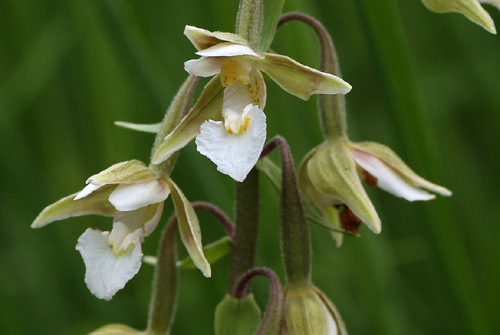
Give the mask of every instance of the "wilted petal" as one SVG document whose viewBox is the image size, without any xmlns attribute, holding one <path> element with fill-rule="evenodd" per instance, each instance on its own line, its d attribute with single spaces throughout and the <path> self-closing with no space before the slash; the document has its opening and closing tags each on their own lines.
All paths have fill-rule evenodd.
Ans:
<svg viewBox="0 0 500 335">
<path fill-rule="evenodd" d="M 86 268 L 85 281 L 90 291 L 97 297 L 101 299 L 110 300 L 118 290 L 122 289 L 129 280 L 134 277 L 139 270 L 141 265 L 142 252 L 139 240 L 125 253 L 115 256 L 108 244 L 108 240 L 109 232 L 100 232 L 89 228 L 79 237 L 76 249 L 81 253 Z"/>
<path fill-rule="evenodd" d="M 109 244 L 115 254 L 125 252 L 130 248 L 137 238 L 142 242 L 146 236 L 150 235 L 151 233 L 156 227 L 161 217 L 163 209 L 164 203 L 160 203 L 144 207 L 143 207 L 133 211 L 119 212 L 113 217 L 113 228 L 109 237 Z"/>
<path fill-rule="evenodd" d="M 413 186 L 399 175 L 391 168 L 375 157 L 357 150 L 352 150 L 353 157 L 355 158 L 357 164 L 361 166 L 365 170 L 378 179 L 377 186 L 394 195 L 405 199 L 409 201 L 424 200 L 430 200 L 435 198 L 435 196 Z"/>
<path fill-rule="evenodd" d="M 92 214 L 108 216 L 113 216 L 116 212 L 116 210 L 107 199 L 113 190 L 115 186 L 106 186 L 101 188 L 97 191 L 82 199 L 75 201 L 74 199 L 76 194 L 68 196 L 46 207 L 37 217 L 31 225 L 32 228 L 40 228 L 54 221 L 61 220 L 71 217 L 75 217 Z"/>
<path fill-rule="evenodd" d="M 266 118 L 264 113 L 256 106 L 252 106 L 247 109 L 247 116 L 249 119 L 248 128 L 239 135 L 229 133 L 224 126 L 222 122 L 208 121 L 201 126 L 200 133 L 196 138 L 197 149 L 202 154 L 206 156 L 217 165 L 217 170 L 228 175 L 237 181 L 242 182 L 250 171 L 255 165 L 261 153 L 266 137 Z"/>
<path fill-rule="evenodd" d="M 120 211 L 131 211 L 156 203 L 164 201 L 168 196 L 170 192 L 169 187 L 162 178 L 146 182 L 133 184 L 119 184 L 109 197 L 109 200 L 116 209 Z"/>
<path fill-rule="evenodd" d="M 170 178 L 168 181 L 172 194 L 172 200 L 173 200 L 177 216 L 179 229 L 182 241 L 195 265 L 199 268 L 205 277 L 211 277 L 211 269 L 203 251 L 202 237 L 198 219 L 192 205 L 182 192 Z"/>
<path fill-rule="evenodd" d="M 306 101 L 312 94 L 346 94 L 351 90 L 351 86 L 342 79 L 331 74 L 322 72 L 301 64 L 286 56 L 267 53 L 264 55 L 265 59 L 258 62 L 258 67 L 265 72 L 280 86 L 286 91 Z"/>
<path fill-rule="evenodd" d="M 214 58 L 200 57 L 202 58 L 185 61 L 184 66 L 185 71 L 196 76 L 203 77 L 210 77 L 215 75 L 220 72 L 221 66 L 223 59 L 219 58 Z"/>
</svg>

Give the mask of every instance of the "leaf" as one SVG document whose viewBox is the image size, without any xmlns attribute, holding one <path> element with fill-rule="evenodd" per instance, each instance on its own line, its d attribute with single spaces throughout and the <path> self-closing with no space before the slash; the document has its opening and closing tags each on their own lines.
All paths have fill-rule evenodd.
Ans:
<svg viewBox="0 0 500 335">
<path fill-rule="evenodd" d="M 205 256 L 210 264 L 213 264 L 220 259 L 229 253 L 231 249 L 231 238 L 228 236 L 226 236 L 214 242 L 207 245 L 203 248 Z M 193 269 L 197 267 L 189 256 L 177 263 L 177 266 L 182 269 Z"/>
<path fill-rule="evenodd" d="M 260 49 L 259 51 L 266 52 L 272 43 L 276 30 L 278 21 L 280 16 L 281 16 L 284 2 L 284 0 L 265 0 L 264 3 L 264 18 L 263 29 L 261 38 Z"/>
<path fill-rule="evenodd" d="M 200 269 L 205 277 L 211 277 L 211 268 L 203 252 L 202 237 L 198 219 L 191 204 L 175 183 L 169 178 L 167 182 L 170 188 L 177 216 L 180 234 L 182 241 L 195 265 Z"/>
<path fill-rule="evenodd" d="M 148 124 L 138 124 L 127 122 L 120 121 L 116 121 L 114 125 L 125 128 L 142 132 L 151 133 L 157 134 L 160 129 L 161 127 L 161 121 L 160 123 Z"/>
</svg>

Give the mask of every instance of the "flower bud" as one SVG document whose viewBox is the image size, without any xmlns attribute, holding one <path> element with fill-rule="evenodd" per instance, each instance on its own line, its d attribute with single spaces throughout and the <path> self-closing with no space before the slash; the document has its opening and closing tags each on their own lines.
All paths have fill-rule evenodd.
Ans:
<svg viewBox="0 0 500 335">
<path fill-rule="evenodd" d="M 338 312 L 333 304 L 321 291 L 311 284 L 285 287 L 284 323 L 282 329 L 282 335 L 304 335 L 308 334 L 321 335 L 348 335 L 345 326 Z"/>
<path fill-rule="evenodd" d="M 90 333 L 89 335 L 135 335 L 144 334 L 143 332 L 139 331 L 136 330 L 124 325 L 116 324 L 111 324 L 102 327 Z"/>
</svg>

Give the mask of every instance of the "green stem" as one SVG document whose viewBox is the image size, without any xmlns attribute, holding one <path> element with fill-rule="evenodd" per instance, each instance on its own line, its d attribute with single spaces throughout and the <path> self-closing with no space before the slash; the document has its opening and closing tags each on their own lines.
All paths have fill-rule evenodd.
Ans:
<svg viewBox="0 0 500 335">
<path fill-rule="evenodd" d="M 176 264 L 177 258 L 176 244 L 177 220 L 175 216 L 171 218 L 163 232 L 160 242 L 153 286 L 153 290 L 148 321 L 148 327 L 146 333 L 149 335 L 167 335 L 173 322 L 175 314 L 178 295 L 178 269 Z"/>
<path fill-rule="evenodd" d="M 152 157 L 166 136 L 171 133 L 173 129 L 177 126 L 182 119 L 189 111 L 191 107 L 196 87 L 200 78 L 193 75 L 189 75 L 172 101 L 167 111 L 163 120 L 159 131 L 156 136 L 152 149 L 151 156 Z M 151 169 L 166 176 L 169 176 L 174 166 L 179 153 L 175 153 L 167 160 L 159 164 L 150 164 Z"/>
<path fill-rule="evenodd" d="M 286 285 L 302 285 L 310 282 L 311 276 L 311 264 L 312 254 L 309 227 L 306 218 L 303 205 L 300 196 L 297 183 L 294 164 L 290 149 L 286 141 L 281 136 L 276 136 L 264 148 L 261 157 L 264 157 L 277 147 L 279 149 L 282 166 L 282 182 L 280 202 L 280 218 L 281 252 L 285 268 L 287 281 Z"/>
<path fill-rule="evenodd" d="M 235 182 L 235 230 L 231 254 L 231 259 L 229 281 L 229 291 L 231 295 L 237 282 L 242 275 L 254 267 L 258 238 L 259 206 L 259 174 L 258 170 L 254 168 L 250 172 L 246 178 L 242 183 Z M 247 289 L 244 294 L 248 294 L 251 290 Z"/>
<path fill-rule="evenodd" d="M 236 21 L 236 34 L 238 34 L 247 40 L 252 48 L 253 49 L 259 51 L 264 18 L 263 0 L 241 0 Z"/>
<path fill-rule="evenodd" d="M 334 95 L 318 95 L 318 109 L 320 121 L 323 133 L 326 139 L 334 139 L 347 136 L 346 110 L 345 103 L 345 96 L 342 94 Z M 341 72 L 336 50 L 332 38 L 324 26 L 318 20 L 311 16 L 300 12 L 291 12 L 281 16 L 278 23 L 278 27 L 287 22 L 294 20 L 298 20 L 307 24 L 313 28 L 319 39 L 321 52 L 320 57 L 320 70 L 324 72 L 330 73 L 341 78 Z"/>
</svg>

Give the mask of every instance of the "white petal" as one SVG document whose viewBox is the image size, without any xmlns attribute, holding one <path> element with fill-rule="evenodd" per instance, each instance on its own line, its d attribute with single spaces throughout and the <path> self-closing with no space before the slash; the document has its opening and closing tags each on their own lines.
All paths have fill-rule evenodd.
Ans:
<svg viewBox="0 0 500 335">
<path fill-rule="evenodd" d="M 87 186 L 74 197 L 74 200 L 78 200 L 83 198 L 89 195 L 96 190 L 105 185 L 95 185 L 91 183 L 90 182 Z"/>
<path fill-rule="evenodd" d="M 141 243 L 154 229 L 155 229 L 161 217 L 164 203 L 162 201 L 161 203 L 139 208 L 138 210 L 123 212 L 118 212 L 113 219 L 113 228 L 109 237 L 109 244 L 112 248 L 115 254 L 128 250 L 134 242 L 137 237 Z"/>
<path fill-rule="evenodd" d="M 143 255 L 140 244 L 137 240 L 135 245 L 125 253 L 115 256 L 112 252 L 108 244 L 108 238 L 109 232 L 100 232 L 89 228 L 79 237 L 76 249 L 81 253 L 86 268 L 85 281 L 90 291 L 97 297 L 101 299 L 110 300 L 118 290 L 122 289 L 129 280 L 134 277 L 139 270 L 141 265 L 141 259 Z"/>
<path fill-rule="evenodd" d="M 196 138 L 196 143 L 198 151 L 209 158 L 213 162 L 217 165 L 217 170 L 232 177 L 236 181 L 242 182 L 256 163 L 263 148 L 266 136 L 266 131 L 265 114 L 256 106 L 249 106 L 246 110 L 247 116 L 250 120 L 247 129 L 239 135 L 234 135 L 227 132 L 222 122 L 217 122 L 210 120 L 204 123 L 200 128 L 200 133 Z"/>
<path fill-rule="evenodd" d="M 202 58 L 185 61 L 184 66 L 185 71 L 191 74 L 201 77 L 210 77 L 215 75 L 220 72 L 221 66 L 223 59 L 221 58 L 214 58 L 200 57 Z"/>
<path fill-rule="evenodd" d="M 150 181 L 141 183 L 129 184 L 120 184 L 110 195 L 109 200 L 116 209 L 120 211 L 130 211 L 156 203 L 164 201 L 169 195 L 170 191 L 165 182 L 161 179 L 157 179 Z"/>
<path fill-rule="evenodd" d="M 430 200 L 435 198 L 435 196 L 423 190 L 413 186 L 407 182 L 391 168 L 375 157 L 357 150 L 350 150 L 357 164 L 369 173 L 378 179 L 377 186 L 394 195 L 405 199 L 409 201 L 422 200 Z"/>
<path fill-rule="evenodd" d="M 230 86 L 227 86 L 224 90 L 223 110 L 242 111 L 247 105 L 251 104 L 257 106 L 262 110 L 264 110 L 266 99 L 266 85 L 262 73 L 258 70 L 253 70 L 249 75 L 250 83 L 244 84 L 239 81 Z"/>
<path fill-rule="evenodd" d="M 256 59 L 263 59 L 263 57 L 254 52 L 250 47 L 244 45 L 227 42 L 219 43 L 206 49 L 196 52 L 197 55 L 207 57 L 222 57 L 245 56 L 249 56 Z"/>
</svg>

